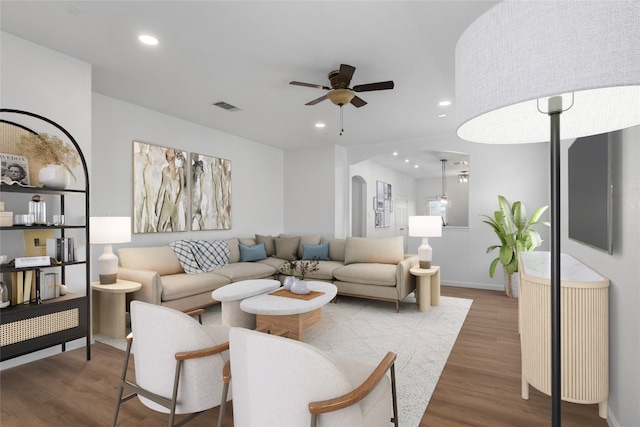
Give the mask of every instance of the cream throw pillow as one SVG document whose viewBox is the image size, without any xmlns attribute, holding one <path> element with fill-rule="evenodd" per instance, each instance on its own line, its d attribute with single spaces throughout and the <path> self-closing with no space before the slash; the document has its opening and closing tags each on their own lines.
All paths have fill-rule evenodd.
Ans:
<svg viewBox="0 0 640 427">
<path fill-rule="evenodd" d="M 275 238 L 275 243 L 276 257 L 282 259 L 290 261 L 296 260 L 298 259 L 297 252 L 298 254 L 299 237 L 295 237 L 293 238 Z"/>
<path fill-rule="evenodd" d="M 373 238 L 347 237 L 345 251 L 345 265 L 356 263 L 372 263 L 395 264 L 399 263 L 404 259 L 403 236 L 395 236 L 388 238 Z"/>
</svg>

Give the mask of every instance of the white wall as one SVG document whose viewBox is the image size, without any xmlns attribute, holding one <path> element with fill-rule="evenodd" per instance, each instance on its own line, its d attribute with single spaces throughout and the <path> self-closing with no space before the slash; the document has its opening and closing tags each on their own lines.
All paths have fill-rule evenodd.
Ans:
<svg viewBox="0 0 640 427">
<path fill-rule="evenodd" d="M 640 366 L 638 362 L 640 350 L 640 169 L 637 164 L 640 159 L 640 125 L 613 133 L 613 160 L 612 164 L 614 192 L 613 205 L 614 230 L 612 255 L 568 239 L 568 221 L 566 210 L 561 216 L 561 250 L 575 257 L 610 279 L 609 298 L 609 333 L 610 379 L 609 426 L 637 426 L 640 416 Z M 570 142 L 563 142 L 561 153 L 561 204 L 568 207 L 567 184 L 567 154 Z"/>
<path fill-rule="evenodd" d="M 187 238 L 212 240 L 230 237 L 252 237 L 256 234 L 277 234 L 283 231 L 283 155 L 281 150 L 188 122 L 98 94 L 93 94 L 93 152 L 94 160 L 91 208 L 92 215 L 133 216 L 132 166 L 133 141 L 135 140 L 231 160 L 232 170 L 232 228 L 228 230 L 217 230 L 162 233 L 134 234 L 130 243 L 113 247 L 163 245 L 175 240 Z M 94 259 L 101 253 L 101 249 L 93 252 Z M 97 269 L 92 273 L 97 278 Z"/>
</svg>

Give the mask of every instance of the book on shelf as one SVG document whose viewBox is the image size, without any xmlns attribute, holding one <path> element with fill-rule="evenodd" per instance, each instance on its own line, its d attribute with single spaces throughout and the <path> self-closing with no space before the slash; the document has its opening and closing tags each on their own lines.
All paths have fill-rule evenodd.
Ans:
<svg viewBox="0 0 640 427">
<path fill-rule="evenodd" d="M 50 238 L 46 240 L 46 252 L 47 256 L 55 259 L 61 262 L 70 262 L 76 260 L 75 253 L 75 238 Z"/>
<path fill-rule="evenodd" d="M 50 260 L 48 256 L 34 256 L 32 257 L 21 257 L 15 258 L 15 267 L 18 268 L 30 267 L 45 266 L 50 266 Z"/>
<path fill-rule="evenodd" d="M 41 287 L 40 298 L 42 301 L 47 300 L 53 298 L 59 297 L 59 289 L 57 285 L 58 279 L 58 273 L 45 273 L 42 281 L 41 282 Z"/>
</svg>

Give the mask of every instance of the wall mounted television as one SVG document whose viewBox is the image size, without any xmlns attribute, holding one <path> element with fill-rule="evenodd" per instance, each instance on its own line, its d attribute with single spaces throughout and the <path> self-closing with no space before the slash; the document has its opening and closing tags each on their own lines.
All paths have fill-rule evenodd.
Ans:
<svg viewBox="0 0 640 427">
<path fill-rule="evenodd" d="M 612 135 L 608 133 L 579 138 L 568 148 L 568 234 L 570 239 L 577 241 L 612 254 L 613 250 L 612 233 L 613 224 L 612 217 L 613 193 L 612 172 Z"/>
</svg>

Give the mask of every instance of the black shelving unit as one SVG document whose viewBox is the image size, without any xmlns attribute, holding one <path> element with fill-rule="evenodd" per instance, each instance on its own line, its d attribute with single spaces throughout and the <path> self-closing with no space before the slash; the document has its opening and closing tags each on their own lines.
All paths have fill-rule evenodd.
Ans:
<svg viewBox="0 0 640 427">
<path fill-rule="evenodd" d="M 40 271 L 54 269 L 61 273 L 62 283 L 66 283 L 66 269 L 71 266 L 83 266 L 85 271 L 84 280 L 85 295 L 68 293 L 66 295 L 42 301 L 35 299 L 28 303 L 13 305 L 0 310 L 0 360 L 5 360 L 58 345 L 64 350 L 67 342 L 86 337 L 86 359 L 91 360 L 91 335 L 90 300 L 91 290 L 89 234 L 89 178 L 87 166 L 83 153 L 76 141 L 64 128 L 47 118 L 25 111 L 9 109 L 0 109 L 0 122 L 14 126 L 32 133 L 37 132 L 19 123 L 19 117 L 29 117 L 43 121 L 53 126 L 63 133 L 74 146 L 79 156 L 83 168 L 85 185 L 83 189 L 66 189 L 62 190 L 37 187 L 24 187 L 17 185 L 0 185 L 0 193 L 17 193 L 25 196 L 25 201 L 35 194 L 59 197 L 60 214 L 65 215 L 65 196 L 84 197 L 84 223 L 79 224 L 18 226 L 0 227 L 1 234 L 31 230 L 39 230 L 52 229 L 58 237 L 64 237 L 67 230 L 84 230 L 84 244 L 86 253 L 83 261 L 64 262 L 49 266 L 18 268 L 5 264 L 0 266 L 0 273 L 32 270 L 36 271 L 36 288 L 40 286 Z M 5 119 L 8 115 L 12 119 Z"/>
</svg>

